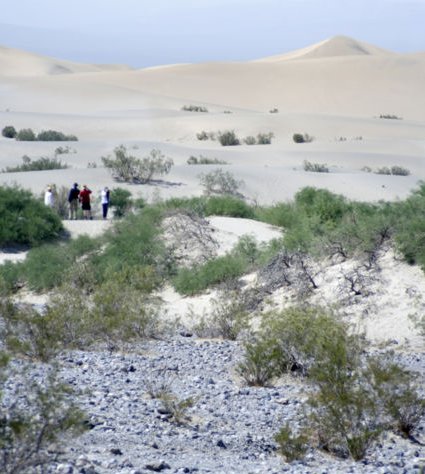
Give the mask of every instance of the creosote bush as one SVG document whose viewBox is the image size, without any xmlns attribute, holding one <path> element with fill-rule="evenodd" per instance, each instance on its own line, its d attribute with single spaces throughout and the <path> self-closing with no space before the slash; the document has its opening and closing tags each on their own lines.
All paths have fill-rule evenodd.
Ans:
<svg viewBox="0 0 425 474">
<path fill-rule="evenodd" d="M 16 172 L 37 171 L 59 169 L 67 169 L 68 165 L 57 158 L 41 157 L 37 159 L 32 159 L 25 154 L 22 158 L 23 164 L 13 167 L 6 167 L 2 172 Z"/>
<path fill-rule="evenodd" d="M 142 183 L 147 183 L 152 180 L 154 175 L 164 175 L 169 173 L 173 164 L 173 160 L 165 156 L 160 150 L 154 149 L 145 158 L 138 158 L 128 153 L 125 146 L 121 145 L 114 149 L 115 158 L 109 157 L 102 157 L 102 161 L 105 167 L 111 170 L 112 176 L 118 181 Z"/>
<path fill-rule="evenodd" d="M 235 146 L 240 145 L 240 141 L 236 134 L 234 130 L 226 130 L 228 131 L 218 132 L 218 140 L 222 146 Z"/>
<path fill-rule="evenodd" d="M 72 390 L 67 386 L 58 382 L 56 374 L 53 370 L 42 380 L 34 382 L 30 376 L 31 367 L 27 364 L 19 369 L 11 362 L 7 368 L 7 358 L 2 354 L 0 376 L 0 471 L 5 474 L 47 472 L 47 467 L 56 460 L 65 443 L 85 430 L 84 420 L 85 416 L 71 400 Z M 11 388 L 7 385 L 11 378 L 15 381 Z"/>
<path fill-rule="evenodd" d="M 215 158 L 209 158 L 201 155 L 198 157 L 191 155 L 187 161 L 187 164 L 192 165 L 198 165 L 219 164 L 228 164 L 226 161 Z"/>
<path fill-rule="evenodd" d="M 203 106 L 191 105 L 186 105 L 182 107 L 182 108 L 183 111 L 196 112 L 208 113 L 208 109 L 207 108 Z"/>
<path fill-rule="evenodd" d="M 293 141 L 296 143 L 309 143 L 313 141 L 313 137 L 306 133 L 303 134 L 299 133 L 294 133 L 293 136 Z"/>
<path fill-rule="evenodd" d="M 15 138 L 19 141 L 36 141 L 37 138 L 33 130 L 29 128 L 25 129 L 22 129 L 18 131 Z"/>
<path fill-rule="evenodd" d="M 239 189 L 244 183 L 240 180 L 235 179 L 232 173 L 222 170 L 220 167 L 207 173 L 202 173 L 199 175 L 200 183 L 204 190 L 205 195 L 209 196 L 214 195 L 219 195 L 240 196 Z"/>
<path fill-rule="evenodd" d="M 58 215 L 51 209 L 47 207 L 39 200 L 34 197 L 31 193 L 16 186 L 12 187 L 0 186 L 0 214 L 1 218 L 0 235 L 0 246 L 11 245 L 37 245 L 44 241 L 51 240 L 57 238 L 63 229 L 61 221 Z"/>
<path fill-rule="evenodd" d="M 332 313 L 322 308 L 293 307 L 283 311 L 270 313 L 263 319 L 256 341 L 247 345 L 245 357 L 238 370 L 248 382 L 258 380 L 257 374 L 267 374 L 270 378 L 262 377 L 266 383 L 274 376 L 286 373 L 295 373 L 308 377 L 313 388 L 309 397 L 304 429 L 311 432 L 320 448 L 342 457 L 350 456 L 356 460 L 362 459 L 384 430 L 390 429 L 409 437 L 425 413 L 425 401 L 418 394 L 415 376 L 397 365 L 392 354 L 387 352 L 381 356 L 367 354 L 364 337 L 354 333 Z M 284 426 L 281 439 L 288 439 L 292 436 Z"/>
<path fill-rule="evenodd" d="M 303 163 L 303 167 L 304 171 L 313 172 L 317 172 L 328 173 L 329 171 L 327 164 L 313 163 L 306 160 Z"/>
<path fill-rule="evenodd" d="M 109 205 L 113 210 L 113 214 L 115 218 L 121 218 L 125 216 L 130 210 L 133 202 L 131 198 L 131 192 L 126 189 L 118 187 L 114 188 L 110 191 L 110 201 Z"/>
<path fill-rule="evenodd" d="M 2 130 L 2 136 L 6 138 L 15 138 L 17 134 L 17 133 L 16 129 L 12 126 L 5 126 Z"/>
</svg>

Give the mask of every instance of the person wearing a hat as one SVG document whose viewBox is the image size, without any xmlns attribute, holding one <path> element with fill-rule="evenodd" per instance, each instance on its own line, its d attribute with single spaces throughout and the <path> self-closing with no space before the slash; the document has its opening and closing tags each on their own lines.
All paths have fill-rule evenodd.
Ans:
<svg viewBox="0 0 425 474">
<path fill-rule="evenodd" d="M 80 191 L 78 187 L 78 183 L 74 183 L 73 187 L 70 190 L 68 195 L 69 209 L 69 216 L 70 220 L 75 219 L 77 219 L 78 202 L 79 198 Z"/>
<path fill-rule="evenodd" d="M 53 191 L 51 186 L 48 186 L 45 192 L 44 197 L 44 204 L 49 207 L 53 208 L 54 204 L 54 198 Z"/>
</svg>

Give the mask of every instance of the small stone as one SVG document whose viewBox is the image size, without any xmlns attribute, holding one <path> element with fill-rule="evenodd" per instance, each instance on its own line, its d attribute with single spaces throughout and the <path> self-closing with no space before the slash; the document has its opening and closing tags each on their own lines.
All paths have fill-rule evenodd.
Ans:
<svg viewBox="0 0 425 474">
<path fill-rule="evenodd" d="M 113 448 L 109 451 L 113 454 L 116 455 L 123 455 L 122 451 L 118 448 Z"/>
<path fill-rule="evenodd" d="M 223 449 L 227 449 L 227 447 L 225 443 L 224 443 L 222 439 L 220 439 L 217 443 L 216 445 L 221 448 Z"/>
<path fill-rule="evenodd" d="M 156 472 L 160 472 L 164 470 L 172 468 L 169 465 L 163 461 L 158 462 L 160 463 L 153 463 L 145 465 L 145 469 Z"/>
</svg>

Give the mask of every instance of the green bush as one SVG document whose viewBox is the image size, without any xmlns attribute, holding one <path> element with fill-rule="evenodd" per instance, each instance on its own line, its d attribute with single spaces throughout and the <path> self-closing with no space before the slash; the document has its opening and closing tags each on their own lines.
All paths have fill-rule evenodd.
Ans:
<svg viewBox="0 0 425 474">
<path fill-rule="evenodd" d="M 257 142 L 255 137 L 253 136 L 248 136 L 242 141 L 247 145 L 255 145 Z"/>
<path fill-rule="evenodd" d="M 28 129 L 20 129 L 15 138 L 19 141 L 36 141 L 36 136 L 32 129 Z"/>
<path fill-rule="evenodd" d="M 114 212 L 114 217 L 121 218 L 125 216 L 130 210 L 132 205 L 131 192 L 125 189 L 117 187 L 119 188 L 113 188 L 110 193 L 110 201 L 109 205 L 113 208 Z"/>
<path fill-rule="evenodd" d="M 207 173 L 201 173 L 199 176 L 201 186 L 204 188 L 204 193 L 208 196 L 215 194 L 221 195 L 240 196 L 239 187 L 243 185 L 243 181 L 239 181 L 235 179 L 231 172 L 223 171 L 220 167 L 214 170 Z"/>
<path fill-rule="evenodd" d="M 410 171 L 407 169 L 403 167 L 395 165 L 391 167 L 391 174 L 393 175 L 402 176 L 406 176 L 410 175 Z"/>
<path fill-rule="evenodd" d="M 12 368 L 7 368 L 4 361 L 0 375 L 1 379 L 0 384 L 0 471 L 5 474 L 39 472 L 47 472 L 48 466 L 54 463 L 67 442 L 84 431 L 85 414 L 79 410 L 71 398 L 73 392 L 71 388 L 59 382 L 55 373 L 51 371 L 49 375 L 40 382 L 34 382 L 30 374 L 31 369 L 27 364 L 18 371 Z M 8 386 L 13 378 L 15 382 L 12 391 Z M 10 392 L 6 398 L 6 391 Z"/>
<path fill-rule="evenodd" d="M 271 144 L 272 139 L 274 136 L 275 135 L 271 132 L 267 133 L 259 133 L 257 136 L 257 143 L 260 145 Z"/>
<path fill-rule="evenodd" d="M 8 187 L 0 186 L 0 212 L 2 223 L 0 227 L 0 246 L 25 244 L 36 245 L 44 241 L 53 239 L 58 237 L 63 230 L 61 220 L 57 214 L 34 197 L 30 192 L 17 187 Z"/>
<path fill-rule="evenodd" d="M 211 158 L 205 157 L 201 155 L 200 156 L 199 158 L 195 156 L 191 155 L 187 161 L 187 164 L 192 165 L 198 165 L 219 164 L 228 164 L 228 163 L 222 160 L 220 160 L 216 158 Z"/>
<path fill-rule="evenodd" d="M 149 155 L 141 159 L 128 154 L 126 148 L 122 145 L 114 149 L 115 158 L 107 157 L 102 157 L 102 161 L 105 167 L 111 170 L 113 177 L 119 181 L 145 183 L 151 181 L 154 175 L 163 175 L 168 174 L 173 164 L 173 160 L 166 157 L 158 149 L 152 149 Z"/>
<path fill-rule="evenodd" d="M 184 295 L 193 295 L 199 293 L 209 287 L 241 276 L 246 270 L 248 266 L 247 262 L 239 256 L 226 255 L 226 256 L 216 258 L 208 261 L 206 264 L 188 269 L 184 268 L 180 269 L 173 281 L 173 285 L 177 292 Z"/>
<path fill-rule="evenodd" d="M 12 126 L 5 126 L 2 130 L 2 136 L 6 138 L 15 138 L 17 134 L 17 133 L 16 129 Z"/>
<path fill-rule="evenodd" d="M 65 135 L 64 133 L 53 130 L 48 130 L 38 133 L 37 137 L 37 141 L 78 141 L 78 138 L 74 135 Z"/>
<path fill-rule="evenodd" d="M 229 130 L 227 131 L 219 132 L 218 135 L 218 139 L 221 145 L 224 146 L 233 146 L 240 145 L 240 141 L 237 137 L 234 130 Z"/>
<path fill-rule="evenodd" d="M 183 111 L 198 112 L 208 113 L 208 109 L 206 107 L 193 105 L 189 105 L 189 106 L 186 105 L 182 107 L 182 108 Z"/>
<path fill-rule="evenodd" d="M 40 157 L 39 159 L 33 160 L 26 155 L 22 157 L 23 164 L 13 167 L 8 167 L 2 172 L 19 172 L 36 171 L 47 170 L 60 169 L 64 169 L 68 168 L 68 164 L 62 163 L 58 158 Z"/>
<path fill-rule="evenodd" d="M 211 215 L 235 217 L 244 218 L 254 218 L 254 212 L 250 206 L 244 201 L 235 197 L 231 196 L 212 196 L 205 201 L 204 209 L 205 215 Z"/>
<path fill-rule="evenodd" d="M 293 141 L 296 143 L 308 143 L 313 141 L 313 137 L 312 137 L 306 133 L 303 134 L 299 133 L 294 133 L 293 136 Z"/>
<path fill-rule="evenodd" d="M 295 460 L 303 459 L 307 451 L 309 438 L 306 434 L 302 434 L 295 436 L 292 432 L 292 430 L 287 422 L 287 424 L 281 428 L 274 438 L 278 446 L 279 453 L 284 456 L 287 462 L 291 462 Z"/>
<path fill-rule="evenodd" d="M 303 163 L 303 167 L 304 171 L 313 172 L 318 172 L 327 173 L 329 172 L 329 168 L 326 164 L 314 163 L 308 162 L 310 161 L 305 160 Z"/>
</svg>

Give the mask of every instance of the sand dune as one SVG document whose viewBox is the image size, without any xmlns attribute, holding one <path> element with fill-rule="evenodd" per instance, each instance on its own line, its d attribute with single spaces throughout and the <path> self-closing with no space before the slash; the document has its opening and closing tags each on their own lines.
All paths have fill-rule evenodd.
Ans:
<svg viewBox="0 0 425 474">
<path fill-rule="evenodd" d="M 136 155 L 141 156 L 158 147 L 174 160 L 175 165 L 166 180 L 147 186 L 122 185 L 137 195 L 149 197 L 159 192 L 163 197 L 201 194 L 198 174 L 212 167 L 188 167 L 187 158 L 201 155 L 226 161 L 229 170 L 245 182 L 244 193 L 248 199 L 269 203 L 292 197 L 296 191 L 306 185 L 324 187 L 352 198 L 370 200 L 404 198 L 425 176 L 423 158 L 425 150 L 425 56 L 421 53 L 401 55 L 346 37 L 335 37 L 296 52 L 245 63 L 182 64 L 136 70 L 110 66 L 82 65 L 43 57 L 7 48 L 0 49 L 0 124 L 36 130 L 54 129 L 79 136 L 79 142 L 70 144 L 75 152 L 61 157 L 71 167 L 66 170 L 42 172 L 0 174 L 0 182 L 21 184 L 39 193 L 49 182 L 67 186 L 74 181 L 85 181 L 93 187 L 116 185 L 102 165 L 101 157 L 111 153 L 116 145 L 123 143 Z M 58 144 L 17 142 L 0 137 L 0 169 L 18 164 L 24 154 L 31 157 L 52 156 Z M 275 135 L 271 146 L 221 147 L 217 141 L 198 141 L 195 135 L 201 131 L 234 130 L 240 138 L 270 132 Z M 360 171 L 366 166 L 374 170 L 393 165 L 407 167 L 412 174 L 406 177 L 386 176 Z M 331 173 L 308 173 L 303 170 L 303 160 L 328 164 Z M 307 133 L 315 138 L 312 143 L 297 145 L 291 140 L 294 132 Z M 190 104 L 206 105 L 210 113 L 182 112 L 182 106 Z M 381 119 L 380 115 L 397 116 L 400 120 Z M 268 113 L 276 107 L 279 113 Z"/>
</svg>

